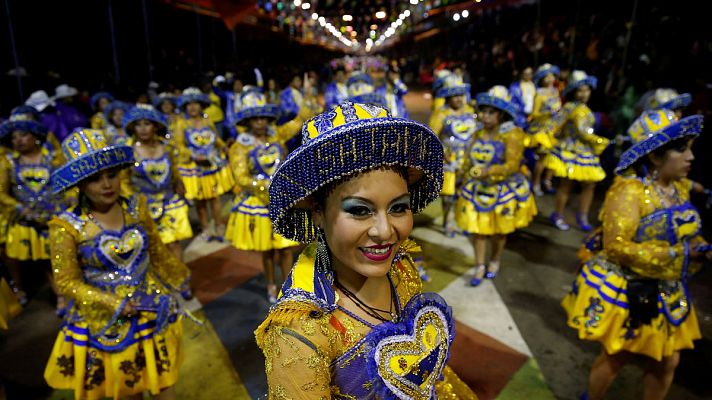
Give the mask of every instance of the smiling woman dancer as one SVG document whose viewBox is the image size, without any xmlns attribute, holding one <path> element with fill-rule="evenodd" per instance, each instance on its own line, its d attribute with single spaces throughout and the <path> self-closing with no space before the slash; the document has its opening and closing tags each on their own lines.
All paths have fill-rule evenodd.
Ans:
<svg viewBox="0 0 712 400">
<path fill-rule="evenodd" d="M 441 398 L 475 399 L 475 395 L 446 365 L 454 334 L 454 324 L 450 307 L 436 293 L 425 293 L 410 254 L 419 248 L 407 239 L 413 227 L 413 215 L 439 196 L 442 182 L 443 150 L 438 138 L 429 128 L 410 120 L 394 118 L 383 108 L 347 102 L 309 120 L 302 128 L 303 144 L 282 163 L 273 176 L 270 188 L 270 214 L 276 230 L 289 239 L 311 244 L 302 253 L 282 289 L 281 298 L 255 333 L 258 344 L 265 354 L 270 398 L 318 399 L 327 398 L 432 399 L 436 394 Z"/>
<path fill-rule="evenodd" d="M 143 198 L 119 196 L 121 179 L 118 171 L 134 163 L 133 149 L 125 145 L 109 146 L 106 138 L 100 130 L 77 129 L 61 144 L 68 163 L 51 175 L 55 194 L 78 185 L 81 194 L 78 206 L 62 213 L 49 222 L 51 262 L 58 288 L 71 301 L 63 324 L 45 370 L 45 379 L 52 388 L 75 390 L 76 399 L 126 398 L 141 399 L 145 390 L 160 399 L 175 399 L 172 387 L 177 382 L 181 356 L 182 319 L 175 293 L 181 292 L 188 298 L 189 271 L 164 245 Z"/>
</svg>

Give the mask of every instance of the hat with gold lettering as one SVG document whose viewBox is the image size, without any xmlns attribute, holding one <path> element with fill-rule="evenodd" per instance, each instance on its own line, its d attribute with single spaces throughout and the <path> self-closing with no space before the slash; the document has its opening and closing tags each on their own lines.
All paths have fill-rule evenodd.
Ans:
<svg viewBox="0 0 712 400">
<path fill-rule="evenodd" d="M 270 196 L 269 210 L 275 231 L 292 240 L 307 243 L 315 239 L 316 229 L 311 216 L 314 205 L 313 195 L 325 186 L 373 169 L 385 166 L 403 167 L 406 171 L 413 212 L 418 212 L 438 197 L 442 186 L 443 148 L 437 136 L 426 126 L 411 120 L 391 117 L 387 109 L 373 105 L 345 102 L 308 120 L 302 127 L 302 145 L 289 155 L 273 174 L 269 190 Z"/>
<path fill-rule="evenodd" d="M 53 193 L 56 194 L 74 186 L 83 180 L 99 172 L 110 168 L 127 166 L 135 161 L 131 146 L 121 145 L 110 146 L 102 130 L 82 128 L 76 128 L 69 136 L 65 138 L 61 145 L 67 163 L 52 173 L 51 181 Z"/>
</svg>

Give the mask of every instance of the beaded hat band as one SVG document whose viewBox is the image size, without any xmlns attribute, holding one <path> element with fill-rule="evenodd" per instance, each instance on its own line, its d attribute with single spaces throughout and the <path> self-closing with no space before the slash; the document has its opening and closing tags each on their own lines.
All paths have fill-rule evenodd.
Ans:
<svg viewBox="0 0 712 400">
<path fill-rule="evenodd" d="M 168 129 L 168 123 L 164 115 L 149 105 L 139 104 L 129 110 L 125 115 L 123 119 L 123 125 L 129 134 L 133 134 L 133 124 L 141 120 L 148 120 L 158 125 L 158 129 L 162 131 Z"/>
<path fill-rule="evenodd" d="M 328 111 L 313 117 L 303 125 L 302 132 L 303 144 L 287 157 L 274 173 L 270 187 L 270 217 L 277 232 L 289 239 L 305 243 L 314 240 L 316 231 L 312 218 L 313 204 L 312 195 L 330 183 L 339 181 L 348 177 L 384 166 L 407 167 L 412 210 L 417 213 L 439 196 L 442 183 L 443 149 L 436 135 L 427 127 L 414 121 L 391 117 L 387 109 L 372 105 L 344 102 Z"/>
</svg>

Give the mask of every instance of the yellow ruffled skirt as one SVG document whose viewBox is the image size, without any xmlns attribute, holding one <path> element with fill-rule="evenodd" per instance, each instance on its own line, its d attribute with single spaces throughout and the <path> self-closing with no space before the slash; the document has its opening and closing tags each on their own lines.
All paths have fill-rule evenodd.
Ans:
<svg viewBox="0 0 712 400">
<path fill-rule="evenodd" d="M 473 179 L 465 183 L 459 192 L 455 210 L 455 219 L 460 229 L 467 233 L 482 235 L 507 234 L 529 225 L 538 211 L 529 183 L 523 175 L 519 173 L 500 183 L 488 183 Z"/>
<path fill-rule="evenodd" d="M 186 190 L 185 198 L 191 200 L 206 200 L 215 198 L 229 191 L 234 187 L 235 183 L 234 177 L 227 163 L 225 162 L 215 166 L 209 167 L 202 167 L 193 162 L 179 167 L 179 171 Z"/>
<path fill-rule="evenodd" d="M 7 330 L 9 321 L 21 312 L 22 308 L 9 285 L 4 278 L 0 278 L 0 329 Z"/>
<path fill-rule="evenodd" d="M 92 346 L 89 342 L 87 323 L 66 324 L 62 327 L 55 343 L 45 370 L 44 376 L 49 386 L 58 389 L 74 390 L 76 399 L 86 399 L 90 400 L 108 398 L 118 399 L 148 391 L 155 396 L 163 389 L 173 386 L 177 382 L 181 361 L 180 345 L 182 336 L 182 317 L 170 324 L 160 333 L 155 332 L 150 320 L 143 316 L 138 319 L 137 328 L 134 334 L 135 342 L 122 351 L 116 352 L 108 352 Z"/>
<path fill-rule="evenodd" d="M 188 215 L 189 209 L 187 202 L 175 193 L 172 198 L 166 201 L 149 201 L 148 204 L 149 211 L 153 219 L 156 223 L 162 242 L 166 244 L 190 238 L 193 234 Z"/>
<path fill-rule="evenodd" d="M 561 147 L 556 147 L 549 152 L 544 160 L 545 168 L 552 170 L 554 175 L 559 178 L 563 178 L 583 182 L 598 182 L 603 180 L 607 176 L 600 164 L 599 157 L 592 152 L 588 151 L 575 152 Z"/>
<path fill-rule="evenodd" d="M 299 245 L 299 243 L 289 240 L 274 232 L 269 216 L 268 203 L 263 199 L 254 195 L 248 195 L 243 197 L 239 196 L 235 199 L 227 225 L 225 236 L 237 249 L 253 251 L 266 251 L 276 249 L 283 249 Z"/>
<path fill-rule="evenodd" d="M 628 283 L 625 277 L 603 265 L 601 258 L 594 258 L 583 266 L 573 285 L 572 291 L 565 297 L 561 303 L 567 314 L 567 324 L 577 330 L 580 339 L 600 342 L 609 355 L 624 351 L 645 355 L 659 361 L 664 357 L 671 356 L 675 351 L 694 348 L 693 341 L 702 337 L 694 307 L 690 305 L 689 315 L 677 326 L 673 325 L 662 311 L 650 324 L 645 324 L 633 329 L 628 322 L 629 317 L 628 300 L 626 296 Z M 658 307 L 661 311 L 663 306 L 662 302 L 658 300 Z"/>
<path fill-rule="evenodd" d="M 21 261 L 49 260 L 48 237 L 48 230 L 40 230 L 33 226 L 27 225 L 21 222 L 17 222 L 9 225 L 7 230 L 6 241 L 6 253 L 9 258 Z"/>
</svg>

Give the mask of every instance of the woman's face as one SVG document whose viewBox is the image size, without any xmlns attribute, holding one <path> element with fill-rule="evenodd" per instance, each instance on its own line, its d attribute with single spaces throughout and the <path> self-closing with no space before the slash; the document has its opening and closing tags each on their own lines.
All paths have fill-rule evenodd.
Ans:
<svg viewBox="0 0 712 400">
<path fill-rule="evenodd" d="M 110 104 L 110 100 L 107 98 L 103 97 L 99 99 L 98 103 L 98 107 L 99 111 L 103 112 L 107 105 L 108 106 Z"/>
<path fill-rule="evenodd" d="M 167 115 L 171 115 L 175 112 L 175 108 L 174 104 L 170 101 L 163 101 L 160 105 L 160 111 L 165 114 Z"/>
<path fill-rule="evenodd" d="M 111 120 L 114 126 L 118 127 L 122 127 L 122 121 L 125 114 L 124 110 L 120 108 L 117 108 L 119 109 L 114 110 L 111 115 Z"/>
<path fill-rule="evenodd" d="M 456 111 L 460 109 L 464 106 L 465 100 L 465 96 L 454 96 L 447 98 L 447 102 L 450 108 L 451 108 Z"/>
<path fill-rule="evenodd" d="M 203 108 L 201 104 L 197 102 L 192 102 L 186 105 L 186 112 L 188 116 L 194 118 L 199 116 L 202 114 Z"/>
<path fill-rule="evenodd" d="M 120 185 L 119 168 L 105 170 L 91 176 L 80 183 L 80 190 L 92 204 L 94 208 L 101 209 L 106 209 L 112 206 L 119 199 Z"/>
<path fill-rule="evenodd" d="M 29 153 L 35 150 L 38 145 L 37 140 L 33 134 L 29 132 L 18 130 L 12 132 L 11 139 L 13 150 L 21 154 Z"/>
<path fill-rule="evenodd" d="M 242 92 L 244 86 L 242 81 L 238 79 L 236 79 L 233 83 L 233 91 L 234 93 L 238 93 Z"/>
<path fill-rule="evenodd" d="M 315 222 L 323 229 L 327 243 L 332 255 L 332 264 L 335 271 L 354 272 L 365 278 L 382 277 L 388 272 L 401 243 L 410 236 L 413 226 L 413 216 L 410 206 L 410 197 L 405 179 L 398 173 L 392 170 L 373 170 L 338 185 L 327 197 L 322 210 L 315 212 Z"/>
<path fill-rule="evenodd" d="M 501 112 L 493 107 L 485 106 L 481 108 L 479 113 L 479 117 L 483 124 L 485 128 L 489 129 L 495 127 L 500 124 L 501 120 Z"/>
<path fill-rule="evenodd" d="M 587 103 L 590 98 L 591 94 L 591 88 L 587 85 L 583 85 L 576 90 L 576 94 L 575 96 L 576 100 L 582 103 Z"/>
<path fill-rule="evenodd" d="M 556 79 L 555 75 L 551 74 L 547 74 L 543 79 L 543 87 L 550 87 L 554 84 Z"/>
<path fill-rule="evenodd" d="M 267 134 L 268 122 L 268 118 L 262 117 L 255 117 L 249 119 L 248 123 L 249 123 L 251 133 L 258 136 Z"/>
<path fill-rule="evenodd" d="M 138 120 L 134 125 L 134 132 L 138 140 L 142 142 L 146 142 L 151 140 L 154 138 L 156 131 L 156 127 L 153 122 L 146 119 Z"/>
<path fill-rule="evenodd" d="M 652 160 L 657 169 L 659 178 L 667 180 L 678 180 L 686 177 L 690 171 L 692 162 L 694 159 L 692 148 L 693 140 L 684 141 L 679 147 L 667 151 L 662 159 L 652 156 Z"/>
</svg>

